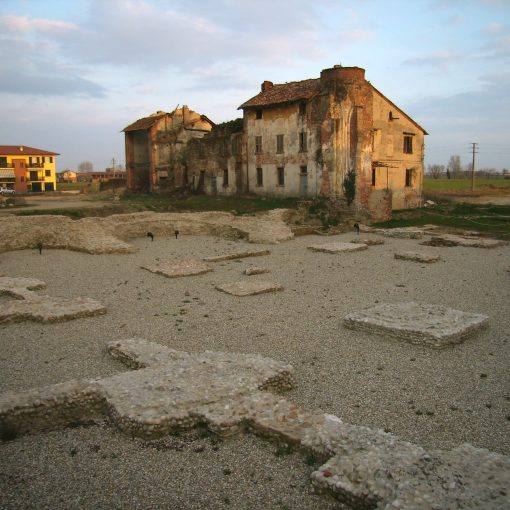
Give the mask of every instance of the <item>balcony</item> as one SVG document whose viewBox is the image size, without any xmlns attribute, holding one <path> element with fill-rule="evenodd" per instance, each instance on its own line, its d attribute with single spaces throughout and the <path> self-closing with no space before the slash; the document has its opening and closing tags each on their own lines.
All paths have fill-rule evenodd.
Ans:
<svg viewBox="0 0 510 510">
<path fill-rule="evenodd" d="M 14 168 L 14 165 L 11 163 L 0 163 L 0 169 L 7 169 Z"/>
<path fill-rule="evenodd" d="M 44 164 L 42 163 L 38 163 L 28 162 L 26 166 L 28 167 L 26 168 L 44 168 Z"/>
</svg>

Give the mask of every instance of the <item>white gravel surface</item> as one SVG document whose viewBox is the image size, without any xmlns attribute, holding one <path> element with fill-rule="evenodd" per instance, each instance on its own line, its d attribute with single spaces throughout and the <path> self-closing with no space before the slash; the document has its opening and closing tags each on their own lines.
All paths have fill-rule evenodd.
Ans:
<svg viewBox="0 0 510 510">
<path fill-rule="evenodd" d="M 57 250 L 8 252 L 0 255 L 0 272 L 8 276 L 39 278 L 47 283 L 46 294 L 64 298 L 87 296 L 107 305 L 107 315 L 48 325 L 28 322 L 0 326 L 0 391 L 25 389 L 80 378 L 103 377 L 127 369 L 106 353 L 107 341 L 138 336 L 181 350 L 195 351 L 214 350 L 256 353 L 292 364 L 296 370 L 297 387 L 285 396 L 300 406 L 337 415 L 346 422 L 384 429 L 426 448 L 452 448 L 464 442 L 510 455 L 510 381 L 509 358 L 510 304 L 510 246 L 488 250 L 461 247 L 439 248 L 442 258 L 437 264 L 411 264 L 393 258 L 395 251 L 419 250 L 418 240 L 388 238 L 385 244 L 357 253 L 328 254 L 312 252 L 306 246 L 328 242 L 346 242 L 353 237 L 350 233 L 328 237 L 306 236 L 272 247 L 263 264 L 284 287 L 283 292 L 241 298 L 218 292 L 214 286 L 244 279 L 264 279 L 265 275 L 247 277 L 241 273 L 253 264 L 253 258 L 215 263 L 214 271 L 200 276 L 170 279 L 142 270 L 139 265 L 190 257 L 199 259 L 247 248 L 267 247 L 208 237 L 188 236 L 132 240 L 139 253 L 119 255 L 95 255 Z M 104 423 L 26 436 L 0 444 L 0 509 L 166 508 L 179 509 L 320 509 L 339 508 L 331 499 L 314 494 L 309 480 L 314 461 L 249 435 L 221 442 L 197 430 L 151 442 L 129 438 Z M 347 313 L 379 303 L 396 303 L 411 300 L 489 315 L 489 327 L 458 345 L 436 350 L 344 328 L 341 323 Z M 11 298 L 0 296 L 0 305 Z"/>
</svg>

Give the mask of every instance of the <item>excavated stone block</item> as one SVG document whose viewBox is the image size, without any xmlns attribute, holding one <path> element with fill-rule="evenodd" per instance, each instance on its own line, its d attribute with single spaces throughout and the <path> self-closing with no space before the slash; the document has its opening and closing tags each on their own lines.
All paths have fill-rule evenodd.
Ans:
<svg viewBox="0 0 510 510">
<path fill-rule="evenodd" d="M 510 458 L 468 445 L 463 445 L 451 451 L 437 450 L 428 452 L 391 434 L 365 427 L 345 424 L 336 416 L 304 411 L 280 396 L 267 392 L 291 389 L 294 383 L 292 367 L 262 356 L 218 352 L 188 353 L 135 338 L 108 343 L 111 356 L 138 370 L 121 373 L 104 379 L 77 380 L 20 393 L 10 392 L 0 395 L 0 433 L 14 437 L 18 434 L 64 426 L 81 419 L 92 419 L 108 413 L 112 424 L 128 434 L 151 438 L 203 423 L 212 431 L 224 438 L 249 429 L 266 438 L 288 442 L 329 460 L 311 475 L 313 484 L 353 508 L 367 509 L 384 508 L 440 509 L 445 508 L 496 509 L 509 507 L 508 482 L 510 478 Z"/>
<path fill-rule="evenodd" d="M 427 253 L 422 253 L 410 251 L 403 252 L 398 252 L 394 254 L 394 258 L 399 259 L 418 262 L 425 263 L 433 263 L 439 261 L 441 257 L 439 255 Z"/>
<path fill-rule="evenodd" d="M 267 268 L 253 266 L 248 268 L 244 269 L 244 274 L 248 275 L 248 276 L 261 274 L 268 273 L 271 271 Z"/>
<path fill-rule="evenodd" d="M 199 275 L 212 271 L 212 269 L 205 263 L 199 260 L 191 259 L 186 260 L 161 262 L 153 265 L 140 266 L 142 269 L 171 278 Z"/>
<path fill-rule="evenodd" d="M 510 471 L 510 458 L 465 444 L 451 451 L 439 450 L 427 451 L 422 448 L 379 430 L 345 424 L 335 416 L 325 416 L 324 420 L 307 429 L 301 445 L 319 454 L 332 457 L 312 475 L 312 482 L 320 489 L 331 494 L 343 503 L 352 508 L 369 509 L 417 509 L 422 510 L 454 508 L 478 509 L 485 508 L 494 510 L 507 507 L 510 502 L 508 491 L 508 483 Z"/>
<path fill-rule="evenodd" d="M 344 325 L 349 328 L 390 336 L 413 343 L 434 347 L 439 347 L 460 342 L 473 333 L 488 324 L 488 316 L 464 312 L 439 305 L 429 305 L 410 302 L 396 304 L 383 304 L 347 315 L 344 320 Z"/>
<path fill-rule="evenodd" d="M 221 255 L 212 257 L 207 257 L 202 260 L 209 262 L 215 262 L 229 260 L 244 258 L 258 256 L 262 256 L 271 254 L 269 250 L 242 250 L 244 251 L 239 251 L 228 254 Z"/>
<path fill-rule="evenodd" d="M 336 242 L 332 243 L 328 243 L 319 245 L 314 245 L 308 246 L 308 249 L 319 252 L 334 253 L 352 252 L 366 250 L 369 246 L 366 244 L 361 244 L 341 242 Z"/>
<path fill-rule="evenodd" d="M 358 237 L 351 240 L 351 243 L 358 244 L 366 244 L 367 246 L 376 245 L 381 245 L 385 243 L 384 239 L 375 237 L 362 238 Z"/>
<path fill-rule="evenodd" d="M 0 294 L 5 294 L 13 297 L 17 299 L 26 299 L 26 297 L 35 296 L 32 290 L 39 290 L 46 287 L 46 283 L 38 279 L 19 277 L 15 278 L 2 276 L 0 279 Z"/>
<path fill-rule="evenodd" d="M 507 245 L 507 241 L 477 237 L 467 237 L 449 234 L 444 234 L 431 237 L 431 239 L 424 244 L 432 246 L 448 247 L 459 246 L 466 247 L 489 248 L 494 248 Z"/>
<path fill-rule="evenodd" d="M 374 232 L 388 237 L 410 239 L 421 239 L 425 233 L 424 229 L 420 229 L 413 227 L 400 227 L 402 228 L 379 229 L 375 229 Z"/>
<path fill-rule="evenodd" d="M 38 322 L 57 322 L 70 320 L 85 317 L 100 315 L 106 313 L 106 307 L 91 298 L 82 297 L 66 300 L 57 299 L 49 296 L 37 296 L 37 298 L 27 299 L 20 301 L 14 301 L 3 307 L 0 311 L 0 323 L 19 322 L 26 320 L 32 320 Z"/>
<path fill-rule="evenodd" d="M 29 278 L 16 278 L 0 277 L 0 294 L 10 295 L 16 299 L 4 305 L 0 310 L 0 323 L 20 322 L 26 320 L 31 320 L 41 322 L 56 322 L 97 315 L 106 313 L 106 308 L 98 302 L 90 298 L 82 297 L 64 300 L 45 295 L 39 295 L 32 291 L 47 286 L 43 281 Z"/>
<path fill-rule="evenodd" d="M 250 281 L 242 281 L 215 286 L 217 290 L 236 296 L 247 296 L 284 290 L 282 285 L 274 282 L 248 280 Z"/>
</svg>

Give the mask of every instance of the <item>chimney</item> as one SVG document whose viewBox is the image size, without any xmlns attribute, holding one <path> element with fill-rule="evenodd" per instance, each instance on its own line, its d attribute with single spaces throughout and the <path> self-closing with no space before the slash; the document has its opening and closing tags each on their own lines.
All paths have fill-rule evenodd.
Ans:
<svg viewBox="0 0 510 510">
<path fill-rule="evenodd" d="M 274 85 L 273 82 L 266 80 L 261 84 L 261 92 L 264 92 L 272 88 L 273 88 Z"/>
<path fill-rule="evenodd" d="M 23 146 L 20 146 L 19 149 L 20 152 L 23 152 L 24 148 Z"/>
</svg>

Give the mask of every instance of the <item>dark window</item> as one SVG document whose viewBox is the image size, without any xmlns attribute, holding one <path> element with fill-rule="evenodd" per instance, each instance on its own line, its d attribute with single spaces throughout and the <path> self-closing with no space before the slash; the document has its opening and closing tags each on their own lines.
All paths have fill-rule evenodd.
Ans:
<svg viewBox="0 0 510 510">
<path fill-rule="evenodd" d="M 374 166 L 372 169 L 372 180 L 371 185 L 374 186 L 376 185 L 376 169 Z"/>
<path fill-rule="evenodd" d="M 23 176 L 20 177 L 20 182 L 24 182 L 25 181 L 25 177 Z"/>
<path fill-rule="evenodd" d="M 37 163 L 40 163 L 40 157 L 37 157 Z"/>
<path fill-rule="evenodd" d="M 299 115 L 304 116 L 306 113 L 306 102 L 303 101 L 299 103 Z"/>
<path fill-rule="evenodd" d="M 223 175 L 223 187 L 228 187 L 229 183 L 229 177 L 228 170 L 224 170 Z"/>
<path fill-rule="evenodd" d="M 52 163 L 53 163 L 53 157 L 49 157 L 49 162 Z"/>
<path fill-rule="evenodd" d="M 42 160 L 43 165 L 46 161 L 46 159 L 43 155 Z"/>
<path fill-rule="evenodd" d="M 51 176 L 51 170 L 45 170 L 45 176 Z"/>
<path fill-rule="evenodd" d="M 412 183 L 412 169 L 406 169 L 405 178 L 405 186 L 407 187 L 411 187 Z"/>
<path fill-rule="evenodd" d="M 301 166 L 300 169 L 300 174 L 303 175 L 307 175 L 308 171 L 307 173 L 307 166 Z"/>
<path fill-rule="evenodd" d="M 283 149 L 284 143 L 284 135 L 282 134 L 278 134 L 280 135 L 276 135 L 276 139 L 277 145 L 276 152 L 279 153 L 283 153 L 284 151 L 284 147 Z"/>
<path fill-rule="evenodd" d="M 262 168 L 258 168 L 256 169 L 257 175 L 256 174 L 257 180 L 257 187 L 262 187 L 263 185 L 263 170 Z"/>
<path fill-rule="evenodd" d="M 256 136 L 255 139 L 255 152 L 256 154 L 260 154 L 262 151 L 262 136 Z"/>
<path fill-rule="evenodd" d="M 306 132 L 300 132 L 299 135 L 299 151 L 302 152 L 306 152 L 307 150 L 307 139 Z"/>
<path fill-rule="evenodd" d="M 284 167 L 278 167 L 277 170 L 277 176 L 278 186 L 284 186 Z"/>
<path fill-rule="evenodd" d="M 403 152 L 407 154 L 412 154 L 413 152 L 413 137 L 408 135 L 404 135 L 403 144 Z"/>
<path fill-rule="evenodd" d="M 28 165 L 31 166 L 32 166 L 33 161 L 32 163 L 32 157 L 29 157 Z"/>
<path fill-rule="evenodd" d="M 263 110 L 261 109 L 257 109 L 256 112 L 256 119 L 262 119 L 263 113 L 262 115 Z"/>
</svg>

